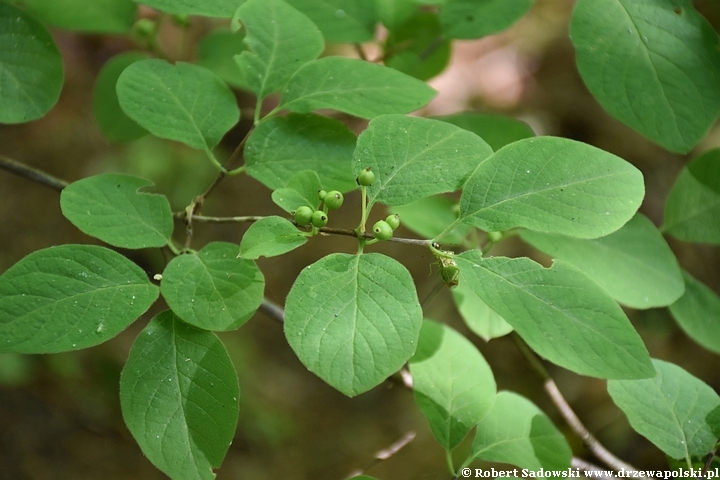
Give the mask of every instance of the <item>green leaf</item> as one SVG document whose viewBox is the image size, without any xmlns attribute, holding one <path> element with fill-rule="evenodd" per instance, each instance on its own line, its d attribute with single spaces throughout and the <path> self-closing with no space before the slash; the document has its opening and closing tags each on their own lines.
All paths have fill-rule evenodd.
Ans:
<svg viewBox="0 0 720 480">
<path fill-rule="evenodd" d="M 378 18 L 391 32 L 409 19 L 418 8 L 419 1 L 413 0 L 375 0 L 375 8 Z"/>
<path fill-rule="evenodd" d="M 413 380 L 413 388 L 416 401 L 420 409 L 429 421 L 433 433 L 438 442 L 447 450 L 451 450 L 463 440 L 469 432 L 490 410 L 495 399 L 496 387 L 494 378 L 490 367 L 475 346 L 463 336 L 449 327 L 429 320 L 424 320 L 416 353 L 410 360 L 409 365 Z"/>
<path fill-rule="evenodd" d="M 720 47 L 715 29 L 693 8 L 691 0 L 578 0 L 573 13 L 570 30 L 580 74 L 591 93 L 611 115 L 653 141 L 672 151 L 682 153 L 690 151 L 704 136 L 714 123 L 720 108 L 720 91 L 716 88 L 720 75 Z"/>
<path fill-rule="evenodd" d="M 279 108 L 303 113 L 325 108 L 330 108 L 363 118 L 369 119 L 382 114 L 401 113 L 409 113 L 426 105 L 435 96 L 436 91 L 423 82 L 390 68 L 360 60 L 342 57 L 330 56 L 307 63 L 298 70 L 284 89 Z"/>
<path fill-rule="evenodd" d="M 320 30 L 327 41 L 333 43 L 361 43 L 371 40 L 374 34 L 376 19 L 374 2 L 367 0 L 287 0 L 288 3 L 309 17 Z"/>
<path fill-rule="evenodd" d="M 199 252 L 181 255 L 170 261 L 162 275 L 161 292 L 168 305 L 183 321 L 204 330 L 225 331 L 237 329 L 251 318 L 262 302 L 264 289 L 264 277 L 253 261 L 239 258 L 237 245 L 221 242 L 214 242 L 207 245 Z"/>
<path fill-rule="evenodd" d="M 245 0 L 133 0 L 137 3 L 140 3 L 161 11 L 173 14 L 188 15 L 199 15 L 209 17 L 232 18 L 236 10 Z"/>
<path fill-rule="evenodd" d="M 713 434 L 716 438 L 720 438 L 720 405 L 712 410 L 706 417 L 707 424 L 711 427 Z"/>
<path fill-rule="evenodd" d="M 213 72 L 231 86 L 247 90 L 251 90 L 244 78 L 234 57 L 240 54 L 248 48 L 243 41 L 244 35 L 240 32 L 233 32 L 226 30 L 219 29 L 209 33 L 202 38 L 198 44 L 197 49 L 197 64 Z"/>
<path fill-rule="evenodd" d="M 324 48 L 324 43 L 322 35 L 316 26 L 304 15 L 282 0 L 247 0 L 236 12 L 233 22 L 240 20 L 243 24 L 246 35 L 244 40 L 249 49 L 235 58 L 246 83 L 260 100 L 269 94 L 282 89 L 298 68 L 304 64 L 317 58 Z"/>
<path fill-rule="evenodd" d="M 660 233 L 650 220 L 639 213 L 620 229 L 607 236 L 589 240 L 529 231 L 520 231 L 521 238 L 553 258 L 566 260 L 585 273 L 621 304 L 638 309 L 666 306 L 672 304 L 683 294 L 684 284 L 679 266 L 673 253 Z"/>
<path fill-rule="evenodd" d="M 129 32 L 135 21 L 137 7 L 132 0 L 95 0 L 91 2 L 84 0 L 22 0 L 23 4 L 40 20 L 49 26 L 66 29 L 92 33 L 125 33 Z"/>
<path fill-rule="evenodd" d="M 300 206 L 306 205 L 316 211 L 320 205 L 319 192 L 321 189 L 321 182 L 316 172 L 311 170 L 304 170 L 292 177 L 285 188 L 276 189 L 272 193 L 272 201 L 288 212 L 293 212 Z"/>
<path fill-rule="evenodd" d="M 459 282 L 458 286 L 452 289 L 452 295 L 458 310 L 461 316 L 471 331 L 478 335 L 486 341 L 503 336 L 513 331 L 513 327 L 506 322 L 500 315 L 489 307 L 473 290 L 467 282 Z"/>
<path fill-rule="evenodd" d="M 608 392 L 617 406 L 626 414 L 633 429 L 645 437 L 669 456 L 676 459 L 708 454 L 717 442 L 711 426 L 706 423 L 706 416 L 714 409 L 720 405 L 720 397 L 706 384 L 678 366 L 659 360 L 652 360 L 658 373 L 656 377 L 644 380 L 618 380 L 608 381 Z"/>
<path fill-rule="evenodd" d="M 644 194 L 643 176 L 634 166 L 609 153 L 582 143 L 557 137 L 539 137 L 521 140 L 502 148 L 477 168 L 465 185 L 461 199 L 459 220 L 487 231 L 501 231 L 516 227 L 522 227 L 546 233 L 556 233 L 583 238 L 596 238 L 613 232 L 630 220 L 641 204 Z"/>
<path fill-rule="evenodd" d="M 293 250 L 301 246 L 307 242 L 307 237 L 296 227 L 289 221 L 281 217 L 275 216 L 271 216 L 260 220 L 251 225 L 243 237 L 241 242 L 240 249 L 242 258 L 252 260 L 259 258 L 261 256 L 269 257 L 281 255 Z"/>
<path fill-rule="evenodd" d="M 51 36 L 42 24 L 21 10 L 4 2 L 0 2 L 0 67 L 2 87 L 0 91 L 0 123 L 17 123 L 28 122 L 44 116 L 57 102 L 63 83 L 63 68 L 60 54 Z"/>
<path fill-rule="evenodd" d="M 120 106 L 116 91 L 117 80 L 124 69 L 137 61 L 147 59 L 148 55 L 143 52 L 127 52 L 114 56 L 103 66 L 97 78 L 93 93 L 93 112 L 95 120 L 103 134 L 110 140 L 120 142 L 134 140 L 147 134 L 148 132 L 125 114 Z"/>
<path fill-rule="evenodd" d="M 284 187 L 296 174 L 305 170 L 313 170 L 318 174 L 323 188 L 345 192 L 358 188 L 351 170 L 351 161 L 356 141 L 355 135 L 340 121 L 314 114 L 290 114 L 283 117 L 275 117 L 262 122 L 255 128 L 248 139 L 244 151 L 248 174 L 273 190 Z"/>
<path fill-rule="evenodd" d="M 572 452 L 564 436 L 541 410 L 526 398 L 512 392 L 504 391 L 498 393 L 493 408 L 478 424 L 476 434 L 472 444 L 471 458 L 477 458 L 491 462 L 505 463 L 533 471 L 543 469 L 551 471 L 567 470 L 571 465 Z"/>
<path fill-rule="evenodd" d="M 141 268 L 121 255 L 103 247 L 84 245 L 64 245 L 35 251 L 7 270 L 0 278 L 0 352 L 37 353 L 52 353 L 81 349 L 100 344 L 114 337 L 146 311 L 158 297 L 158 289 L 150 282 Z"/>
<path fill-rule="evenodd" d="M 486 113 L 466 112 L 435 118 L 439 120 L 447 122 L 472 132 L 479 136 L 489 144 L 494 151 L 496 151 L 509 144 L 522 139 L 534 137 L 535 134 L 528 124 L 522 121 L 502 115 Z"/>
<path fill-rule="evenodd" d="M 442 72 L 448 64 L 450 59 L 450 40 L 443 36 L 437 15 L 430 12 L 418 12 L 394 30 L 390 32 L 384 50 L 388 52 L 398 51 L 387 58 L 384 64 L 421 80 L 426 80 L 435 76 Z"/>
<path fill-rule="evenodd" d="M 655 374 L 649 355 L 640 337 L 618 305 L 601 289 L 579 270 L 566 263 L 556 261 L 549 270 L 527 258 L 512 259 L 500 257 L 483 259 L 478 251 L 469 251 L 455 257 L 460 273 L 460 282 L 467 282 L 474 292 L 509 323 L 533 350 L 550 361 L 580 374 L 602 378 L 628 379 L 647 378 Z"/>
<path fill-rule="evenodd" d="M 691 161 L 680 174 L 668 197 L 665 209 L 664 223 L 662 230 L 681 240 L 692 242 L 710 243 L 716 245 L 720 244 L 720 222 L 716 222 L 720 214 L 720 149 L 715 149 L 704 153 Z"/>
<path fill-rule="evenodd" d="M 457 219 L 457 203 L 447 197 L 436 196 L 425 198 L 403 206 L 392 206 L 389 212 L 400 215 L 402 225 L 427 239 L 433 239 Z M 472 228 L 468 225 L 458 225 L 455 229 L 444 237 L 444 242 L 455 244 L 461 244 Z"/>
<path fill-rule="evenodd" d="M 208 150 L 214 147 L 220 140 L 239 120 L 239 111 L 234 95 L 218 76 L 203 67 L 180 62 L 174 66 L 162 60 L 153 59 L 135 62 L 123 71 L 117 82 L 117 92 L 120 106 L 129 117 L 158 137 L 179 141 L 196 149 Z"/>
<path fill-rule="evenodd" d="M 459 39 L 474 39 L 493 34 L 506 29 L 519 20 L 532 6 L 535 0 L 445 0 L 440 9 L 440 20 L 447 37 Z"/>
<path fill-rule="evenodd" d="M 435 120 L 401 115 L 383 115 L 372 120 L 359 137 L 354 156 L 353 168 L 356 175 L 369 166 L 375 174 L 375 182 L 367 190 L 369 206 L 379 202 L 389 205 L 404 205 L 431 195 L 459 190 L 476 167 L 493 153 L 491 148 L 480 138 L 474 134 L 453 125 Z"/>
<path fill-rule="evenodd" d="M 117 174 L 103 174 L 90 177 L 74 182 L 66 187 L 61 193 L 60 202 L 63 215 L 83 232 L 114 246 L 134 249 L 152 247 L 161 247 L 169 243 L 173 228 L 173 219 L 169 202 L 164 195 L 142 193 L 137 190 L 154 184 L 147 180 L 133 176 Z"/>
<path fill-rule="evenodd" d="M 695 341 L 707 349 L 720 354 L 720 297 L 704 284 L 693 277 L 688 272 L 682 271 L 685 283 L 685 292 L 681 298 L 670 307 L 670 312 L 684 332 Z"/>
<path fill-rule="evenodd" d="M 285 320 L 285 334 L 289 344 L 306 367 L 340 392 L 352 397 L 373 388 L 399 369 L 414 354 L 422 322 L 422 312 L 412 278 L 406 268 L 390 257 L 375 253 L 355 255 L 336 253 L 325 257 L 304 269 L 297 278 L 286 299 Z"/>
<path fill-rule="evenodd" d="M 227 351 L 215 334 L 185 325 L 169 310 L 156 316 L 138 336 L 134 343 L 120 378 L 120 400 L 124 421 L 143 452 L 154 465 L 173 479 L 215 479 L 212 469 L 220 466 L 234 436 L 238 418 L 239 389 L 237 376 Z"/>
</svg>

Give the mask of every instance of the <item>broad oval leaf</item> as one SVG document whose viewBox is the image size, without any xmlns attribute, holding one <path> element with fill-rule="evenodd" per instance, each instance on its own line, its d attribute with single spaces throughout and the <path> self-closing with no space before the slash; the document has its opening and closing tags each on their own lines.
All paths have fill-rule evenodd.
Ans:
<svg viewBox="0 0 720 480">
<path fill-rule="evenodd" d="M 324 41 L 321 33 L 312 21 L 282 0 L 247 0 L 236 12 L 233 22 L 242 21 L 246 33 L 244 40 L 249 49 L 235 58 L 246 83 L 260 99 L 282 88 L 300 66 L 318 57 L 324 47 Z"/>
<path fill-rule="evenodd" d="M 126 52 L 111 58 L 102 68 L 96 80 L 93 95 L 93 112 L 95 120 L 103 134 L 112 141 L 129 141 L 145 136 L 148 132 L 125 114 L 121 108 L 118 99 L 116 89 L 117 80 L 124 69 L 137 61 L 147 59 L 148 55 L 143 52 Z"/>
<path fill-rule="evenodd" d="M 503 115 L 487 113 L 469 112 L 465 112 L 446 116 L 434 117 L 438 120 L 444 121 L 470 131 L 481 137 L 495 152 L 508 144 L 527 138 L 535 137 L 534 132 L 528 124 L 520 120 Z"/>
<path fill-rule="evenodd" d="M 705 455 L 712 450 L 717 440 L 710 425 L 706 421 L 706 416 L 720 404 L 720 398 L 712 388 L 680 367 L 670 363 L 654 359 L 653 363 L 657 373 L 656 377 L 644 380 L 616 380 L 608 381 L 608 392 L 617 406 L 626 414 L 633 429 L 648 439 L 669 456 L 676 459 Z"/>
<path fill-rule="evenodd" d="M 413 388 L 416 401 L 420 409 L 429 421 L 433 433 L 438 442 L 447 450 L 452 450 L 464 439 L 469 432 L 490 410 L 495 399 L 496 384 L 490 367 L 475 346 L 462 335 L 449 327 L 426 319 L 422 327 L 416 353 L 410 360 L 409 365 L 413 380 Z"/>
<path fill-rule="evenodd" d="M 243 41 L 244 35 L 240 32 L 234 32 L 220 28 L 209 33 L 200 40 L 197 46 L 197 64 L 215 73 L 224 81 L 231 86 L 247 90 L 250 90 L 234 58 L 235 56 L 240 54 L 248 48 Z"/>
<path fill-rule="evenodd" d="M 414 0 L 375 0 L 375 7 L 378 18 L 383 25 L 388 28 L 391 32 L 408 20 L 415 12 L 418 8 L 418 3 Z"/>
<path fill-rule="evenodd" d="M 220 466 L 233 439 L 237 423 L 239 390 L 237 375 L 225 347 L 212 332 L 199 330 L 185 324 L 169 310 L 156 316 L 138 336 L 134 343 L 120 378 L 120 400 L 124 421 L 143 452 L 154 465 L 173 479 L 184 480 L 215 479 L 212 469 Z"/>
<path fill-rule="evenodd" d="M 537 137 L 518 141 L 499 150 L 475 170 L 463 189 L 460 206 L 461 210 L 459 221 L 470 224 L 487 231 L 501 231 L 516 227 L 522 227 L 546 233 L 556 233 L 583 238 L 596 238 L 613 232 L 630 220 L 641 204 L 644 194 L 643 177 L 639 170 L 627 162 L 609 153 L 582 143 L 557 137 Z"/>
<path fill-rule="evenodd" d="M 441 196 L 433 196 L 424 198 L 406 205 L 390 207 L 390 212 L 399 215 L 403 226 L 413 231 L 427 239 L 433 239 L 441 233 L 457 219 L 458 204 L 451 199 Z M 458 225 L 452 231 L 443 237 L 443 241 L 452 244 L 461 244 L 472 228 L 468 225 Z"/>
<path fill-rule="evenodd" d="M 172 65 L 163 60 L 152 59 L 135 62 L 124 70 L 117 82 L 117 93 L 121 108 L 132 119 L 158 137 L 179 141 L 197 149 L 208 150 L 214 147 L 220 140 L 239 120 L 239 110 L 234 95 L 219 77 L 205 68 L 181 62 Z"/>
<path fill-rule="evenodd" d="M 401 25 L 390 32 L 384 47 L 385 52 L 395 52 L 388 55 L 384 64 L 421 80 L 427 80 L 441 73 L 449 63 L 451 51 L 451 40 L 443 36 L 437 15 L 431 12 L 419 11 Z"/>
<path fill-rule="evenodd" d="M 460 282 L 467 282 L 476 294 L 511 325 L 533 350 L 550 361 L 577 373 L 600 378 L 630 379 L 647 378 L 655 375 L 648 352 L 640 337 L 619 306 L 599 287 L 579 270 L 569 264 L 557 261 L 548 269 L 527 258 L 512 259 L 500 257 L 483 259 L 478 251 L 469 251 L 455 257 L 460 271 Z"/>
<path fill-rule="evenodd" d="M 161 291 L 169 307 L 185 322 L 202 329 L 217 331 L 227 331 L 237 329 L 249 320 L 259 307 L 262 301 L 264 289 L 264 277 L 253 261 L 239 258 L 237 245 L 221 242 L 212 242 L 196 253 L 185 254 L 174 258 L 168 265 L 162 275 Z"/>
<path fill-rule="evenodd" d="M 474 39 L 493 34 L 506 29 L 519 20 L 532 6 L 535 0 L 445 0 L 442 4 L 440 11 L 440 18 L 445 34 L 451 38 L 462 39 Z"/>
<path fill-rule="evenodd" d="M 688 272 L 682 271 L 685 283 L 685 293 L 670 308 L 670 312 L 683 331 L 696 342 L 711 351 L 720 354 L 720 297 L 704 284 L 693 277 Z"/>
<path fill-rule="evenodd" d="M 240 246 L 241 257 L 245 259 L 253 260 L 262 256 L 269 257 L 281 255 L 293 250 L 301 246 L 307 242 L 308 237 L 289 221 L 281 217 L 275 216 L 271 216 L 262 219 L 252 224 L 243 236 Z"/>
<path fill-rule="evenodd" d="M 70 183 L 61 193 L 60 203 L 63 215 L 82 231 L 107 243 L 118 247 L 134 249 L 152 247 L 162 247 L 168 243 L 173 229 L 173 218 L 169 202 L 164 195 L 143 193 L 137 190 L 154 184 L 142 178 L 118 174 L 101 174 Z"/>
<path fill-rule="evenodd" d="M 285 188 L 276 189 L 272 193 L 272 201 L 288 212 L 293 212 L 299 207 L 305 205 L 316 211 L 320 204 L 319 192 L 322 188 L 320 180 L 316 172 L 311 170 L 304 170 L 292 177 Z"/>
<path fill-rule="evenodd" d="M 314 114 L 290 114 L 283 117 L 274 117 L 260 123 L 251 133 L 244 150 L 248 174 L 273 190 L 284 187 L 297 173 L 310 169 L 318 174 L 323 188 L 347 192 L 358 187 L 352 174 L 351 161 L 356 141 L 355 135 L 342 123 L 337 120 Z"/>
<path fill-rule="evenodd" d="M 687 153 L 701 140 L 716 119 L 720 108 L 720 91 L 716 88 L 720 75 L 720 47 L 715 29 L 693 8 L 691 0 L 578 0 L 573 13 L 570 30 L 580 74 L 591 93 L 611 115 L 653 141 L 674 152 Z"/>
<path fill-rule="evenodd" d="M 140 3 L 161 11 L 174 14 L 185 15 L 199 15 L 209 17 L 232 18 L 236 10 L 245 0 L 133 0 L 137 3 Z"/>
<path fill-rule="evenodd" d="M 683 241 L 708 243 L 716 245 L 720 244 L 720 222 L 716 222 L 720 214 L 720 149 L 715 149 L 704 153 L 691 161 L 681 173 L 670 191 L 665 208 L 663 231 Z"/>
<path fill-rule="evenodd" d="M 355 175 L 369 166 L 375 175 L 375 181 L 367 190 L 368 202 L 371 207 L 376 201 L 388 205 L 403 205 L 436 194 L 459 190 L 476 167 L 492 154 L 492 149 L 477 135 L 445 122 L 402 115 L 383 115 L 373 119 L 358 138 L 354 156 L 353 167 Z"/>
<path fill-rule="evenodd" d="M 468 328 L 486 341 L 503 336 L 513 331 L 513 327 L 509 324 L 496 312 L 489 307 L 473 290 L 467 282 L 460 282 L 452 291 L 453 299 L 460 314 Z"/>
<path fill-rule="evenodd" d="M 287 0 L 288 3 L 309 17 L 320 30 L 327 41 L 333 43 L 360 43 L 369 41 L 373 38 L 376 20 L 374 2 L 369 0 Z"/>
<path fill-rule="evenodd" d="M 720 438 L 720 405 L 712 410 L 706 417 L 706 420 L 716 438 Z"/>
<path fill-rule="evenodd" d="M 422 322 L 422 312 L 411 276 L 403 266 L 392 258 L 376 253 L 355 255 L 336 253 L 325 257 L 304 269 L 297 278 L 286 300 L 285 317 L 285 334 L 289 344 L 306 367 L 340 392 L 352 397 L 373 388 L 399 369 L 414 354 Z"/>
<path fill-rule="evenodd" d="M 91 2 L 84 0 L 23 0 L 23 4 L 40 20 L 49 26 L 78 31 L 96 33 L 128 33 L 135 22 L 137 6 L 132 0 L 95 0 Z"/>
<path fill-rule="evenodd" d="M 639 213 L 620 229 L 609 235 L 595 239 L 580 239 L 559 235 L 545 234 L 529 231 L 520 231 L 521 238 L 553 258 L 567 261 L 585 273 L 621 304 L 638 309 L 667 306 L 673 303 L 683 294 L 684 284 L 677 260 L 661 234 L 648 218 Z"/>
<path fill-rule="evenodd" d="M 5 2 L 0 2 L 0 70 L 3 78 L 0 90 L 0 122 L 13 124 L 32 121 L 43 116 L 54 106 L 59 97 L 63 82 L 63 67 L 61 57 L 54 40 L 42 24 L 23 11 Z"/>
<path fill-rule="evenodd" d="M 470 457 L 492 462 L 506 463 L 533 471 L 545 470 L 554 471 L 566 470 L 570 467 L 572 452 L 564 436 L 543 412 L 529 400 L 512 392 L 504 391 L 498 393 L 492 410 L 480 421 L 472 445 Z"/>
<path fill-rule="evenodd" d="M 360 60 L 334 56 L 329 56 L 305 64 L 295 74 L 284 89 L 279 108 L 302 113 L 325 108 L 333 109 L 359 117 L 370 119 L 379 115 L 396 113 L 401 114 L 412 112 L 426 105 L 435 96 L 436 91 L 421 81 L 390 68 Z"/>
<path fill-rule="evenodd" d="M 53 353 L 81 349 L 100 344 L 114 337 L 132 323 L 154 303 L 159 293 L 158 288 L 149 282 L 146 274 L 135 264 L 121 255 L 104 247 L 84 245 L 65 245 L 35 251 L 7 270 L 0 278 L 0 352 Z"/>
</svg>

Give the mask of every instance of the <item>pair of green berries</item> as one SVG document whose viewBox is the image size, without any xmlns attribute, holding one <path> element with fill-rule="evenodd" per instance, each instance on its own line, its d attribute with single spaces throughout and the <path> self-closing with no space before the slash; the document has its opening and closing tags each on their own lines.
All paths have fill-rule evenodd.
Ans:
<svg viewBox="0 0 720 480">
<path fill-rule="evenodd" d="M 294 213 L 294 219 L 298 226 L 307 226 L 311 225 L 317 228 L 324 227 L 328 222 L 328 217 L 326 212 L 322 210 L 314 210 L 308 206 L 300 206 Z M 344 197 L 342 193 L 335 190 L 328 192 L 321 190 L 318 193 L 319 198 L 328 210 L 335 210 L 340 208 L 344 201 Z"/>
<path fill-rule="evenodd" d="M 374 237 L 379 240 L 389 240 L 393 235 L 394 230 L 398 228 L 400 224 L 400 220 L 399 215 L 395 214 L 390 214 L 385 220 L 381 220 L 375 223 L 373 227 Z"/>
</svg>

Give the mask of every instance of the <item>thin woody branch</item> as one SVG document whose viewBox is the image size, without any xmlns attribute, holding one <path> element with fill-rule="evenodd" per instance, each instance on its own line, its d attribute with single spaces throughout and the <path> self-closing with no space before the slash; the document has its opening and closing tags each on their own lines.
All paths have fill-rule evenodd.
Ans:
<svg viewBox="0 0 720 480">
<path fill-rule="evenodd" d="M 220 217 L 197 215 L 192 215 L 193 222 L 212 223 L 221 224 L 254 222 L 267 217 L 261 216 L 246 216 Z M 323 227 L 318 229 L 319 233 L 329 235 L 343 235 L 358 238 L 357 233 L 353 230 L 328 227 Z M 430 246 L 433 242 L 430 240 L 396 237 L 392 237 L 388 241 L 400 243 L 417 245 L 422 246 Z M 181 220 L 187 219 L 187 212 L 174 212 L 174 217 Z M 369 233 L 365 233 L 362 238 L 368 239 L 372 239 L 375 237 Z"/>
<path fill-rule="evenodd" d="M 0 168 L 22 177 L 44 185 L 58 191 L 62 191 L 70 182 L 60 179 L 40 170 L 13 159 L 0 155 Z"/>
<path fill-rule="evenodd" d="M 635 468 L 621 460 L 604 447 L 585 427 L 562 395 L 553 379 L 537 357 L 517 333 L 513 332 L 511 336 L 517 347 L 532 369 L 543 382 L 543 388 L 548 396 L 572 430 L 583 442 L 588 450 L 607 466 L 616 471 L 636 472 Z"/>
</svg>

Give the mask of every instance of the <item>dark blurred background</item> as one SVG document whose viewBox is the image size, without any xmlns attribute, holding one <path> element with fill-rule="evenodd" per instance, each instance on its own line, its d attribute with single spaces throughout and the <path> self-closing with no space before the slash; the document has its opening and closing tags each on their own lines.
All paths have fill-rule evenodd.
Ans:
<svg viewBox="0 0 720 480">
<path fill-rule="evenodd" d="M 449 479 L 444 453 L 434 439 L 409 390 L 389 382 L 350 400 L 305 370 L 288 346 L 280 324 L 260 312 L 237 332 L 221 334 L 238 371 L 241 388 L 240 420 L 236 436 L 217 478 L 261 480 L 342 479 L 355 470 L 371 467 L 365 472 L 380 479 Z M 421 115 L 443 115 L 467 110 L 501 112 L 528 122 L 538 134 L 563 136 L 598 146 L 635 164 L 645 175 L 647 194 L 641 211 L 660 226 L 667 194 L 683 165 L 696 154 L 720 145 L 720 129 L 715 127 L 690 156 L 670 154 L 608 116 L 588 93 L 577 72 L 567 30 L 572 0 L 538 0 L 529 14 L 507 32 L 477 41 L 456 42 L 450 68 L 430 82 L 441 93 Z M 92 479 L 165 479 L 145 458 L 122 422 L 118 396 L 119 375 L 135 336 L 153 315 L 166 308 L 159 304 L 132 326 L 109 343 L 83 351 L 43 356 L 0 355 L 0 480 Z M 181 210 L 215 178 L 214 170 L 203 155 L 179 144 L 147 137 L 130 144 L 113 144 L 104 139 L 92 120 L 91 94 L 98 71 L 111 56 L 134 47 L 125 37 L 88 35 L 52 30 L 65 62 L 65 84 L 58 104 L 44 118 L 24 125 L 0 126 L 0 153 L 71 181 L 102 172 L 125 172 L 151 179 L 169 197 L 175 211 Z M 0 170 L 0 272 L 35 250 L 59 244 L 98 242 L 76 230 L 60 213 L 58 192 Z M 667 468 L 664 458 L 654 446 L 631 430 L 623 414 L 610 401 L 603 381 L 581 377 L 548 365 L 560 388 L 587 427 L 614 453 L 639 468 Z M 470 337 L 492 365 L 499 388 L 517 391 L 536 402 L 568 436 L 576 455 L 594 461 L 565 426 L 510 340 L 503 338 L 486 343 L 469 332 L 455 310 L 449 292 L 444 290 L 431 302 L 425 316 L 446 322 Z M 690 341 L 674 324 L 666 309 L 627 312 L 654 357 L 675 362 L 720 391 L 719 358 Z M 258 261 L 267 281 L 266 296 L 281 305 L 295 277 L 304 266 L 333 251 L 354 252 L 354 239 L 315 237 L 305 247 L 285 256 Z M 215 216 L 284 214 L 270 201 L 270 191 L 246 175 L 224 180 L 203 207 L 206 214 Z M 668 240 L 682 266 L 719 293 L 720 248 Z M 430 264 L 434 261 L 426 249 L 389 244 L 370 248 L 397 257 L 413 274 L 421 300 L 432 291 L 438 279 Z M 247 225 L 196 225 L 193 246 L 198 249 L 210 241 L 239 242 Z M 151 272 L 161 272 L 169 258 L 158 250 L 123 252 Z M 393 457 L 373 465 L 373 455 L 412 431 L 417 437 Z M 493 254 L 526 255 L 548 261 L 513 238 L 494 250 Z M 222 141 L 227 157 L 250 127 L 250 120 L 242 120 Z M 705 0 L 694 3 L 717 29 L 720 24 L 720 1 Z M 170 53 L 176 51 L 178 30 L 172 25 L 163 25 L 162 43 Z M 191 43 L 213 26 L 200 18 L 191 20 Z M 239 105 L 251 108 L 255 99 L 238 92 Z M 457 449 L 457 464 L 468 450 L 470 438 Z M 349 215 L 334 225 L 353 228 L 355 219 Z M 366 124 L 347 118 L 350 127 L 360 133 Z M 183 224 L 176 224 L 176 241 L 183 242 Z M 360 195 L 353 193 L 346 200 L 357 207 Z"/>
</svg>

